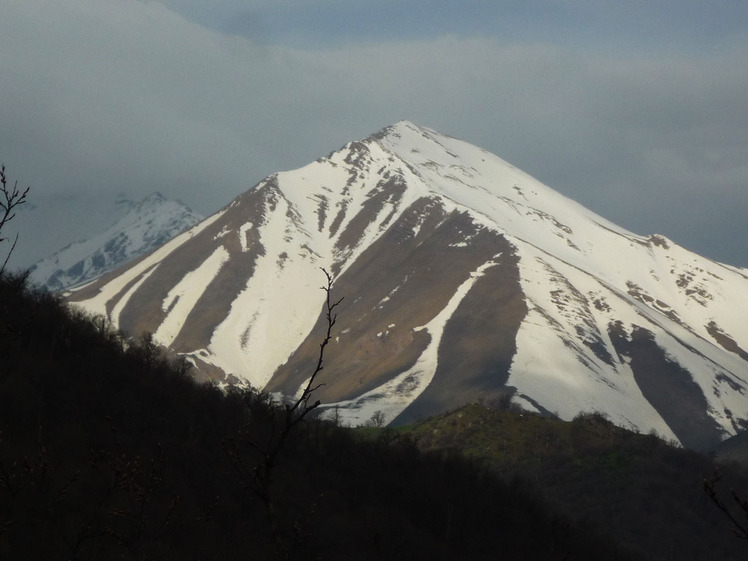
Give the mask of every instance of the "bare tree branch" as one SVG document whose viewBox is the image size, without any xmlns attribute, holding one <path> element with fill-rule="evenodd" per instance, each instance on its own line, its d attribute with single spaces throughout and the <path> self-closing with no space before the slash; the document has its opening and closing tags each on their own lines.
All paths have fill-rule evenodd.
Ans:
<svg viewBox="0 0 748 561">
<path fill-rule="evenodd" d="M 17 181 L 9 187 L 4 165 L 3 163 L 0 167 L 0 244 L 8 239 L 2 236 L 3 228 L 15 217 L 17 208 L 25 203 L 30 188 L 28 187 L 22 191 L 19 190 Z M 6 267 L 10 257 L 15 249 L 18 238 L 17 234 L 15 239 L 0 269 L 0 274 L 2 274 Z"/>
<path fill-rule="evenodd" d="M 316 365 L 299 397 L 294 401 L 285 405 L 283 418 L 278 428 L 273 404 L 268 403 L 269 408 L 270 435 L 264 445 L 253 439 L 249 426 L 240 440 L 253 452 L 259 456 L 256 462 L 244 461 L 236 439 L 227 440 L 227 450 L 238 476 L 253 493 L 264 505 L 267 519 L 276 544 L 276 551 L 279 559 L 287 560 L 291 558 L 301 538 L 300 526 L 296 525 L 295 538 L 289 541 L 281 527 L 272 490 L 275 465 L 293 430 L 306 416 L 320 405 L 319 399 L 312 402 L 314 392 L 324 385 L 316 380 L 324 367 L 325 351 L 332 338 L 332 331 L 337 319 L 336 309 L 344 298 L 332 300 L 333 277 L 323 268 L 327 283 L 320 288 L 326 292 L 325 305 L 326 333 L 320 344 Z M 250 408 L 256 399 L 263 400 L 263 395 L 250 393 Z"/>
<path fill-rule="evenodd" d="M 733 532 L 738 538 L 748 540 L 748 500 L 744 499 L 733 489 L 729 490 L 731 495 L 738 508 L 736 513 L 717 496 L 717 486 L 723 477 L 718 468 L 712 478 L 705 478 L 703 483 L 704 489 L 710 499 L 725 515 L 733 525 Z"/>
<path fill-rule="evenodd" d="M 294 424 L 298 423 L 312 410 L 320 405 L 319 399 L 313 404 L 309 406 L 309 401 L 313 393 L 325 384 L 319 384 L 315 385 L 316 378 L 323 369 L 325 349 L 331 340 L 332 336 L 332 330 L 337 320 L 337 316 L 335 310 L 343 300 L 343 298 L 333 302 L 331 296 L 333 280 L 332 276 L 323 268 L 322 270 L 326 277 L 327 281 L 326 285 L 320 288 L 326 292 L 326 309 L 327 329 L 326 334 L 320 344 L 320 350 L 316 366 L 301 395 L 293 405 L 287 410 L 291 416 Z M 302 411 L 294 417 L 294 413 L 298 410 Z"/>
</svg>

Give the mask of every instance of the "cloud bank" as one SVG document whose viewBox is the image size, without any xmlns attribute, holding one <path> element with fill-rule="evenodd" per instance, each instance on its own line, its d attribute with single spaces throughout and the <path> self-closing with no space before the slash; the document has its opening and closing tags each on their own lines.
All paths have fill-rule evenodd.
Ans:
<svg viewBox="0 0 748 561">
<path fill-rule="evenodd" d="M 17 216 L 21 238 L 14 264 L 24 266 L 105 225 L 108 206 L 120 192 L 135 200 L 157 190 L 208 215 L 270 173 L 298 166 L 404 118 L 474 143 L 498 155 L 607 218 L 640 234 L 661 233 L 709 257 L 748 268 L 748 221 L 748 113 L 744 108 L 748 87 L 748 38 L 739 32 L 699 49 L 597 48 L 589 36 L 578 43 L 542 34 L 506 38 L 485 33 L 427 33 L 324 42 L 310 40 L 308 45 L 270 40 L 281 32 L 271 24 L 283 9 L 292 15 L 301 5 L 290 0 L 271 10 L 265 2 L 223 3 L 224 11 L 200 10 L 205 3 L 107 0 L 29 1 L 0 0 L 0 156 L 11 176 L 32 187 L 31 200 L 36 207 Z M 259 36 L 231 28 L 230 21 L 253 16 Z M 330 0 L 325 9 L 342 9 L 340 3 Z"/>
</svg>

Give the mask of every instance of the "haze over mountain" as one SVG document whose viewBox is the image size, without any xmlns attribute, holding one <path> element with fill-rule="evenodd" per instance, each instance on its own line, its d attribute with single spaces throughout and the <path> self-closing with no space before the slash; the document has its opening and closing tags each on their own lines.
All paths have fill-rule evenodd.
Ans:
<svg viewBox="0 0 748 561">
<path fill-rule="evenodd" d="M 643 431 L 654 430 L 689 447 L 706 449 L 746 427 L 748 374 L 747 271 L 701 258 L 660 235 L 641 237 L 611 223 L 480 148 L 404 121 L 338 150 L 298 170 L 273 174 L 213 215 L 145 257 L 71 294 L 70 300 L 95 313 L 104 314 L 128 334 L 150 331 L 159 343 L 193 360 L 200 375 L 293 396 L 311 374 L 324 328 L 321 267 L 335 275 L 334 295 L 345 296 L 317 395 L 328 409 L 336 407 L 345 421 L 363 423 L 380 410 L 387 422 L 404 423 L 477 400 L 510 399 L 526 409 L 551 412 L 567 420 L 582 411 L 602 411 L 616 424 Z"/>
<path fill-rule="evenodd" d="M 107 229 L 91 238 L 71 244 L 33 265 L 29 270 L 33 280 L 53 291 L 75 286 L 97 277 L 137 257 L 153 250 L 200 221 L 203 217 L 193 211 L 180 202 L 167 200 L 159 193 L 153 193 L 137 203 L 122 197 L 115 203 L 118 219 Z"/>
</svg>

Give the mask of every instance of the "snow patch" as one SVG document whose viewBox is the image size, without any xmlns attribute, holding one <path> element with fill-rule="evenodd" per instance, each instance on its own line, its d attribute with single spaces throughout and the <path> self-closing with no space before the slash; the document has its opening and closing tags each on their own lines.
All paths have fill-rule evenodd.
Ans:
<svg viewBox="0 0 748 561">
<path fill-rule="evenodd" d="M 132 281 L 159 264 L 171 253 L 187 241 L 195 236 L 221 217 L 224 211 L 221 211 L 206 219 L 189 230 L 177 236 L 156 250 L 150 255 L 101 287 L 100 292 L 94 298 L 74 303 L 90 313 L 107 316 L 106 305 Z M 116 304 L 114 309 L 123 308 L 134 291 L 130 290 Z M 110 316 L 111 321 L 118 327 L 118 315 L 113 312 Z"/>
<path fill-rule="evenodd" d="M 446 324 L 475 283 L 489 268 L 498 265 L 496 261 L 491 260 L 483 264 L 470 274 L 469 278 L 460 285 L 445 307 L 426 325 L 414 328 L 414 331 L 427 331 L 431 337 L 429 343 L 415 363 L 413 367 L 397 376 L 388 382 L 353 399 L 322 405 L 327 410 L 338 408 L 338 414 L 343 422 L 353 425 L 364 425 L 377 410 L 383 413 L 385 423 L 389 423 L 403 411 L 426 389 L 433 379 L 438 363 L 438 350 Z"/>
<path fill-rule="evenodd" d="M 171 345 L 181 329 L 188 315 L 202 295 L 204 290 L 218 274 L 222 267 L 229 259 L 229 253 L 223 246 L 219 246 L 198 268 L 186 274 L 177 285 L 170 290 L 162 304 L 162 309 L 168 313 L 166 317 L 154 334 L 154 339 L 167 347 Z"/>
<path fill-rule="evenodd" d="M 247 235 L 246 235 L 249 230 L 253 228 L 253 223 L 247 222 L 240 227 L 238 232 L 240 245 L 242 252 L 247 252 L 249 249 L 247 241 Z"/>
</svg>

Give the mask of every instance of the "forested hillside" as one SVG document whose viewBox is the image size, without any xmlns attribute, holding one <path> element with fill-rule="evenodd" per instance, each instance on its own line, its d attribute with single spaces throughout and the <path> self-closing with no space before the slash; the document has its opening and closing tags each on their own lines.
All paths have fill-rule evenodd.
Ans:
<svg viewBox="0 0 748 561">
<path fill-rule="evenodd" d="M 222 390 L 192 381 L 186 363 L 170 363 L 147 336 L 129 342 L 104 322 L 67 307 L 57 297 L 25 285 L 24 279 L 5 275 L 0 284 L 0 550 L 1 559 L 425 559 L 714 559 L 695 550 L 681 551 L 671 535 L 704 532 L 698 526 L 708 519 L 721 559 L 737 559 L 743 543 L 731 537 L 728 525 L 703 497 L 699 516 L 681 517 L 676 496 L 702 493 L 695 484 L 680 488 L 662 485 L 674 473 L 663 469 L 662 442 L 643 436 L 658 460 L 649 466 L 640 458 L 652 507 L 661 519 L 664 540 L 673 545 L 671 555 L 647 554 L 628 532 L 609 538 L 605 524 L 589 524 L 598 514 L 584 497 L 564 508 L 563 483 L 572 473 L 585 478 L 603 503 L 621 500 L 618 487 L 631 484 L 624 470 L 631 452 L 598 454 L 599 427 L 571 423 L 568 444 L 558 445 L 555 437 L 513 429 L 502 438 L 502 426 L 520 424 L 525 417 L 476 417 L 491 425 L 480 446 L 458 432 L 449 447 L 428 438 L 443 431 L 437 419 L 405 430 L 347 428 L 308 416 L 288 431 L 288 410 L 251 391 Z M 476 450 L 502 450 L 512 453 L 498 464 Z M 559 469 L 544 471 L 532 466 L 552 457 Z M 465 440 L 467 455 L 456 440 Z"/>
<path fill-rule="evenodd" d="M 477 404 L 428 420 L 406 430 L 422 450 L 458 453 L 479 462 L 508 480 L 518 478 L 557 511 L 582 526 L 606 533 L 644 558 L 655 559 L 744 559 L 748 549 L 748 542 L 736 538 L 732 525 L 704 491 L 704 483 L 722 477 L 713 486 L 719 493 L 718 498 L 731 512 L 743 528 L 748 527 L 748 510 L 739 507 L 730 494 L 733 487 L 741 499 L 748 496 L 748 478 L 745 466 L 729 463 L 720 467 L 712 457 L 674 446 L 654 434 L 640 434 L 615 426 L 599 412 L 580 415 L 570 423 L 551 418 L 515 410 L 505 404 L 494 404 L 493 408 Z"/>
</svg>

